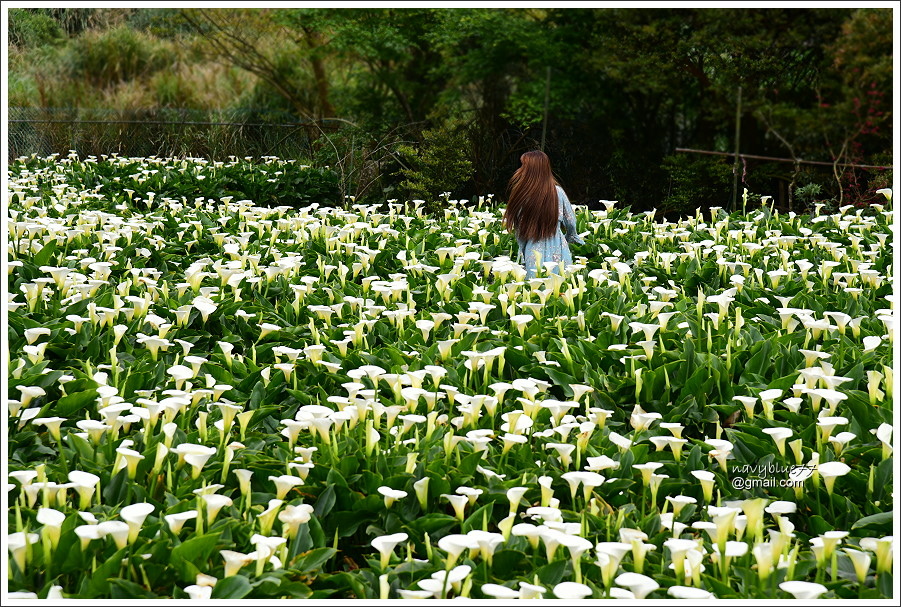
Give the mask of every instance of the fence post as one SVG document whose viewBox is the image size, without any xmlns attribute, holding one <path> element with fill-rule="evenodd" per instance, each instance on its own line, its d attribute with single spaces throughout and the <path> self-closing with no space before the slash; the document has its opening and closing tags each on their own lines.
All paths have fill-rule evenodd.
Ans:
<svg viewBox="0 0 901 607">
<path fill-rule="evenodd" d="M 550 88 L 551 68 L 549 65 L 546 70 L 546 80 L 544 106 L 544 113 L 542 131 L 541 145 L 540 149 L 544 152 L 545 145 L 548 115 Z"/>
<path fill-rule="evenodd" d="M 732 198 L 730 212 L 736 211 L 737 205 L 739 165 L 740 159 L 739 154 L 741 111 L 741 104 L 742 88 L 739 84 L 737 95 L 736 119 L 735 132 L 735 156 L 733 170 L 733 185 Z"/>
</svg>

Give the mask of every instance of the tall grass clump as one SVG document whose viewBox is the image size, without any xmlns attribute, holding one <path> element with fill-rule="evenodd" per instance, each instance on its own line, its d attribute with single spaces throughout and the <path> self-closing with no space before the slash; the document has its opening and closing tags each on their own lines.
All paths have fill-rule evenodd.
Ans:
<svg viewBox="0 0 901 607">
<path fill-rule="evenodd" d="M 90 32 L 73 40 L 69 47 L 65 63 L 71 78 L 86 80 L 98 88 L 106 88 L 119 83 L 148 76 L 172 64 L 175 56 L 169 47 L 142 33 L 125 27 L 119 27 L 108 31 L 99 33 Z"/>
</svg>

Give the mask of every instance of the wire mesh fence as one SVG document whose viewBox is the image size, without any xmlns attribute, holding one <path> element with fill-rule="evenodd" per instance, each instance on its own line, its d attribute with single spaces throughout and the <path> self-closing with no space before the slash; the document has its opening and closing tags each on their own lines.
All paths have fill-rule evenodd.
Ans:
<svg viewBox="0 0 901 607">
<path fill-rule="evenodd" d="M 225 160 L 230 156 L 244 157 L 275 156 L 282 158 L 312 158 L 315 139 L 323 132 L 333 132 L 343 121 L 326 119 L 318 122 L 301 122 L 286 113 L 264 110 L 234 110 L 215 112 L 196 110 L 158 108 L 128 111 L 99 109 L 10 107 L 8 125 L 8 160 L 30 155 L 47 156 L 54 153 L 65 154 L 74 149 L 82 156 L 112 154 L 141 157 L 153 155 L 179 157 L 191 156 Z"/>
</svg>

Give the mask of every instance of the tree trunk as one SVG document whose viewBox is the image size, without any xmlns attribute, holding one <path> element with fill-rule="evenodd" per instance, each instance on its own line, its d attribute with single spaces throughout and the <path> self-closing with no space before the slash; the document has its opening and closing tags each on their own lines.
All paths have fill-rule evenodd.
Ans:
<svg viewBox="0 0 901 607">
<path fill-rule="evenodd" d="M 317 118 L 320 119 L 327 117 L 331 117 L 335 115 L 334 108 L 329 99 L 329 84 L 323 59 L 316 54 L 316 49 L 321 46 L 321 37 L 319 33 L 305 26 L 304 30 L 306 42 L 311 53 L 309 60 L 311 64 L 316 85 L 318 103 L 317 112 Z"/>
</svg>

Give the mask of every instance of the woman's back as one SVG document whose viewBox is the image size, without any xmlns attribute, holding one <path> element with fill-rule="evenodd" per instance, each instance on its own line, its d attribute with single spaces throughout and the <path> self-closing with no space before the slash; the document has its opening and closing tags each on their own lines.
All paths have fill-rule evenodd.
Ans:
<svg viewBox="0 0 901 607">
<path fill-rule="evenodd" d="M 504 223 L 507 229 L 515 233 L 519 247 L 520 261 L 525 265 L 528 278 L 534 277 L 545 264 L 552 264 L 548 269 L 559 274 L 573 261 L 568 242 L 583 244 L 576 232 L 575 214 L 565 192 L 554 177 L 548 157 L 542 151 L 530 151 L 521 156 L 521 166 L 510 179 L 508 201 L 504 217 Z"/>
<path fill-rule="evenodd" d="M 554 232 L 550 236 L 535 240 L 525 240 L 517 236 L 520 253 L 520 262 L 525 265 L 527 272 L 527 278 L 535 277 L 539 267 L 545 268 L 544 264 L 555 264 L 547 269 L 552 272 L 559 273 L 572 263 L 572 256 L 569 247 L 569 243 L 584 244 L 577 234 L 575 215 L 570 202 L 562 187 L 556 184 L 557 202 L 557 220 Z M 561 228 L 565 229 L 565 234 Z"/>
</svg>

